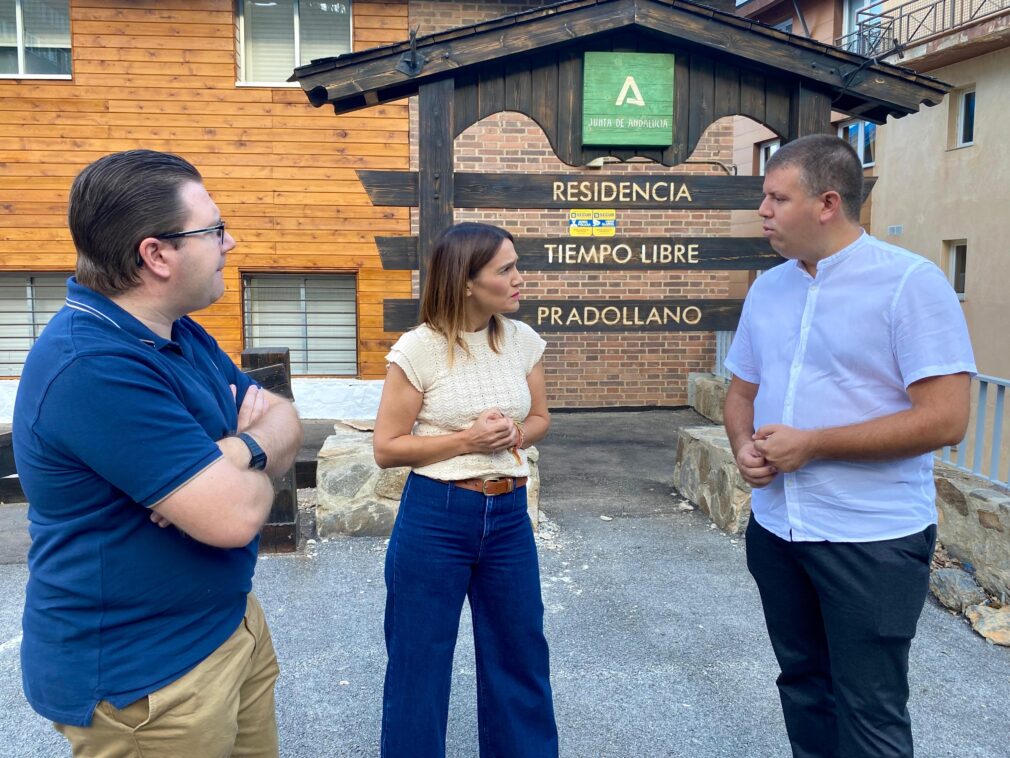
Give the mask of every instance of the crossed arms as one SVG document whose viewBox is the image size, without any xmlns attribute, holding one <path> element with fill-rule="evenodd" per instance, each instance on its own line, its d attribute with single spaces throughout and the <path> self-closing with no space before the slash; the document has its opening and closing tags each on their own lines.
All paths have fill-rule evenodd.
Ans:
<svg viewBox="0 0 1010 758">
<path fill-rule="evenodd" d="M 151 519 L 163 527 L 172 524 L 195 539 L 215 547 L 230 548 L 244 547 L 255 537 L 268 516 L 274 495 L 269 476 L 281 474 L 290 468 L 302 440 L 302 428 L 293 405 L 284 398 L 252 385 L 247 390 L 238 414 L 238 432 L 248 432 L 266 452 L 268 460 L 266 472 L 249 469 L 250 451 L 238 437 L 226 437 L 216 442 L 223 455 L 152 507 Z"/>
</svg>

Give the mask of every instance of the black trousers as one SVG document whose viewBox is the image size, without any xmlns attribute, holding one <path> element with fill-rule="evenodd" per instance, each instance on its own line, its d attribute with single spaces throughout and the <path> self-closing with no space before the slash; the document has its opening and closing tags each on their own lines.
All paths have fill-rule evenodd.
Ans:
<svg viewBox="0 0 1010 758">
<path fill-rule="evenodd" d="M 929 567 L 936 536 L 936 526 L 903 538 L 871 542 L 789 542 L 764 529 L 752 516 L 746 532 L 747 563 L 759 589 L 770 639 L 781 670 L 777 683 L 794 758 L 912 758 L 913 746 L 908 710 L 908 654 L 928 588 Z"/>
</svg>

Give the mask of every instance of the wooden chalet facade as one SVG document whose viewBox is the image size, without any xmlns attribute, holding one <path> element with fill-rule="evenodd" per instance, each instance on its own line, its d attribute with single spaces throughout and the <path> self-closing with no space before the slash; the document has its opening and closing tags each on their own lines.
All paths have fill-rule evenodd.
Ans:
<svg viewBox="0 0 1010 758">
<path fill-rule="evenodd" d="M 228 256 L 225 297 L 197 317 L 236 360 L 244 345 L 243 277 L 272 274 L 344 276 L 354 291 L 351 314 L 353 359 L 329 374 L 378 378 L 384 374 L 388 337 L 381 328 L 382 298 L 392 292 L 409 296 L 410 274 L 382 271 L 373 243 L 374 234 L 406 232 L 407 211 L 372 207 L 354 173 L 357 168 L 404 169 L 408 166 L 408 111 L 406 102 L 388 104 L 338 119 L 307 106 L 300 90 L 285 83 L 295 60 L 272 82 L 251 85 L 242 81 L 242 4 L 227 0 L 61 0 L 68 13 L 71 74 L 63 79 L 7 76 L 0 78 L 0 278 L 8 301 L 15 301 L 36 274 L 45 282 L 60 281 L 51 274 L 72 272 L 76 255 L 66 226 L 66 199 L 72 177 L 87 163 L 110 152 L 142 147 L 178 153 L 196 164 L 238 244 Z M 390 43 L 407 37 L 407 4 L 398 0 L 348 0 L 347 5 L 355 51 Z M 0 347 L 2 374 L 15 377 L 29 342 L 24 339 L 25 313 L 9 313 L 18 303 L 6 303 L 7 335 L 19 327 L 19 338 Z M 34 301 L 52 312 L 63 297 L 50 283 Z M 293 370 L 299 372 L 293 345 Z"/>
</svg>

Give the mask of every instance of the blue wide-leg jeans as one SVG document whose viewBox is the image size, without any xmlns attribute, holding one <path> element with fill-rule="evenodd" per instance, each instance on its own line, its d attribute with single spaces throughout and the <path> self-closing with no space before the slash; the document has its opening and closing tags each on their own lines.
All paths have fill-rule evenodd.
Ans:
<svg viewBox="0 0 1010 758">
<path fill-rule="evenodd" d="M 386 556 L 385 575 L 387 590 L 385 633 L 388 660 L 384 688 L 381 755 L 385 758 L 440 758 L 444 756 L 453 657 L 463 599 L 470 601 L 475 645 L 479 741 L 481 758 L 552 758 L 558 755 L 558 742 L 549 677 L 549 652 L 543 630 L 543 608 L 536 548 L 527 510 L 526 487 L 505 495 L 489 496 L 411 473 L 406 483 Z"/>
</svg>

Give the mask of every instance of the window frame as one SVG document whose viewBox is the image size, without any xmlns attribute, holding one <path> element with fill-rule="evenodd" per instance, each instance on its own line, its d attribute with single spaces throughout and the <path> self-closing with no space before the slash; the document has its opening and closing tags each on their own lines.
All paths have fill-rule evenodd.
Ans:
<svg viewBox="0 0 1010 758">
<path fill-rule="evenodd" d="M 839 123 L 837 129 L 837 136 L 849 143 L 846 130 L 849 126 L 858 125 L 858 135 L 857 139 L 859 146 L 857 153 L 863 168 L 870 168 L 876 166 L 876 150 L 874 150 L 873 160 L 869 162 L 866 161 L 865 152 L 865 139 L 866 127 L 869 122 L 862 119 L 849 119 Z M 872 124 L 876 135 L 877 124 Z"/>
<path fill-rule="evenodd" d="M 48 322 L 64 306 L 66 293 L 66 280 L 73 275 L 73 271 L 59 270 L 54 271 L 38 270 L 30 271 L 0 271 L 0 283 L 5 278 L 21 277 L 22 282 L 16 283 L 24 286 L 24 298 L 22 302 L 28 308 L 23 312 L 28 322 L 19 325 L 29 328 L 32 334 L 22 337 L 14 337 L 14 339 L 28 339 L 29 343 L 25 352 L 26 356 L 31 351 Z M 62 287 L 62 301 L 59 296 L 53 299 L 60 301 L 56 309 L 49 314 L 49 318 L 43 323 L 37 318 L 40 313 L 38 288 L 50 286 Z M 19 376 L 24 364 L 16 364 L 0 360 L 0 379 L 11 379 Z M 0 356 L 8 351 L 4 341 L 8 337 L 0 337 Z M 38 282 L 37 279 L 42 278 L 55 279 L 59 282 Z M 15 325 L 0 324 L 0 328 Z"/>
<path fill-rule="evenodd" d="M 764 176 L 766 168 L 767 161 L 781 146 L 781 140 L 777 138 L 760 142 L 756 144 L 757 152 L 757 176 Z M 770 150 L 766 158 L 766 150 Z"/>
<path fill-rule="evenodd" d="M 270 270 L 241 270 L 240 274 L 242 322 L 242 341 L 243 349 L 254 347 L 250 342 L 249 328 L 250 320 L 253 316 L 249 303 L 250 292 L 249 281 L 257 278 L 290 279 L 293 287 L 300 280 L 301 290 L 299 315 L 301 319 L 304 360 L 306 366 L 311 363 L 307 330 L 311 326 L 305 305 L 308 301 L 305 291 L 305 280 L 341 277 L 349 279 L 353 282 L 354 332 L 353 342 L 354 354 L 354 373 L 299 373 L 300 367 L 293 358 L 291 364 L 292 377 L 338 379 L 359 378 L 361 371 L 361 315 L 359 299 L 360 283 L 357 271 L 337 270 L 282 271 Z M 290 345 L 284 345 L 294 352 L 296 348 Z"/>
<path fill-rule="evenodd" d="M 29 0 L 14 0 L 15 6 L 15 42 L 17 50 L 18 73 L 0 73 L 0 80 L 48 80 L 69 81 L 73 79 L 73 56 L 72 31 L 70 35 L 70 42 L 67 49 L 70 59 L 70 72 L 65 74 L 25 73 L 26 48 L 24 34 L 24 19 L 23 4 Z M 70 0 L 67 0 L 68 23 L 70 23 Z"/>
<path fill-rule="evenodd" d="M 947 240 L 945 244 L 945 264 L 944 269 L 948 279 L 959 301 L 964 302 L 966 298 L 967 286 L 967 267 L 968 243 L 966 238 Z M 958 291 L 957 285 L 958 273 L 957 259 L 958 255 L 958 248 L 964 248 L 964 264 L 961 272 L 962 280 L 962 291 Z"/>
<path fill-rule="evenodd" d="M 234 10 L 238 32 L 237 78 L 236 87 L 298 88 L 302 86 L 297 82 L 248 81 L 246 77 L 248 56 L 246 52 L 245 11 L 246 0 L 235 0 Z M 293 52 L 294 68 L 298 67 L 301 53 L 300 20 L 300 0 L 292 0 L 294 20 L 293 35 Z M 353 53 L 354 29 L 354 5 L 353 0 L 344 0 L 347 4 L 349 9 L 348 18 L 348 31 L 352 50 L 348 51 Z"/>
<path fill-rule="evenodd" d="M 976 114 L 976 106 L 977 102 L 976 89 L 973 85 L 972 87 L 962 89 L 957 92 L 957 113 L 955 126 L 954 147 L 957 148 L 969 147 L 975 144 L 975 127 L 977 123 Z M 971 139 L 967 141 L 962 140 L 965 123 L 965 108 L 969 94 L 971 97 L 971 116 L 972 132 Z"/>
</svg>

